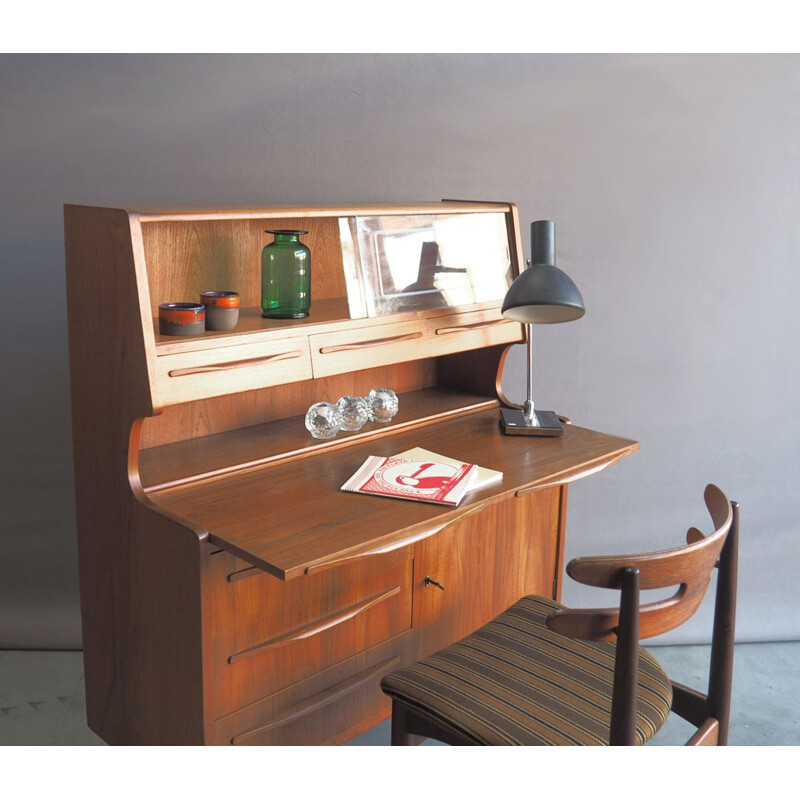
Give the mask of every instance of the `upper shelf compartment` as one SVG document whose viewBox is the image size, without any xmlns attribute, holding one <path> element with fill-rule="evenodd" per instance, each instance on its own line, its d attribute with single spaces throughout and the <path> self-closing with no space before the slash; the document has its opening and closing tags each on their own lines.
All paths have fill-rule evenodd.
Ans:
<svg viewBox="0 0 800 800">
<path fill-rule="evenodd" d="M 141 226 L 150 298 L 150 315 L 153 320 L 159 348 L 177 343 L 180 349 L 195 349 L 197 340 L 223 340 L 228 337 L 210 333 L 190 338 L 158 336 L 158 309 L 162 302 L 199 302 L 201 292 L 220 290 L 239 292 L 242 308 L 252 309 L 254 313 L 239 315 L 243 318 L 228 335 L 275 330 L 315 322 L 320 316 L 325 322 L 348 317 L 348 312 L 337 218 L 269 217 L 256 218 L 168 219 L 162 221 L 157 217 Z M 312 317 L 304 320 L 269 320 L 260 318 L 261 288 L 261 254 L 263 247 L 273 240 L 267 229 L 305 229 L 309 233 L 302 237 L 312 254 Z"/>
<path fill-rule="evenodd" d="M 358 370 L 366 355 L 351 359 L 352 338 L 363 351 L 363 328 L 378 325 L 387 340 L 400 335 L 384 326 L 402 326 L 407 338 L 428 336 L 432 319 L 446 320 L 435 326 L 436 347 L 379 348 L 371 352 L 380 363 L 392 363 L 521 339 L 519 327 L 499 325 L 499 306 L 510 283 L 518 273 L 521 256 L 515 207 L 509 204 L 448 201 L 438 204 L 325 208 L 285 208 L 237 210 L 129 211 L 139 253 L 140 297 L 143 317 L 152 320 L 151 376 L 159 386 L 155 389 L 160 406 L 317 377 L 331 371 L 321 365 L 335 362 L 335 372 Z M 260 314 L 262 249 L 274 239 L 266 230 L 307 230 L 301 239 L 311 252 L 311 310 L 304 319 L 263 319 Z M 241 299 L 240 319 L 233 330 L 186 337 L 161 335 L 158 330 L 158 305 L 169 302 L 200 302 L 200 293 L 215 290 L 237 291 Z M 332 346 L 347 353 L 324 358 Z M 456 314 L 489 315 L 462 320 Z M 301 354 L 283 358 L 284 350 Z"/>
<path fill-rule="evenodd" d="M 159 304 L 167 302 L 197 302 L 202 291 L 220 290 L 238 291 L 244 308 L 259 308 L 261 297 L 261 251 L 272 239 L 266 230 L 284 229 L 309 231 L 301 239 L 311 250 L 312 312 L 306 323 L 313 324 L 321 300 L 324 321 L 331 321 L 333 313 L 347 319 L 498 303 L 519 267 L 515 226 L 511 207 L 505 204 L 444 203 L 430 206 L 324 209 L 197 212 L 139 212 L 152 318 L 157 321 Z M 248 323 L 248 330 L 265 330 L 297 323 L 266 320 L 258 326 Z"/>
</svg>

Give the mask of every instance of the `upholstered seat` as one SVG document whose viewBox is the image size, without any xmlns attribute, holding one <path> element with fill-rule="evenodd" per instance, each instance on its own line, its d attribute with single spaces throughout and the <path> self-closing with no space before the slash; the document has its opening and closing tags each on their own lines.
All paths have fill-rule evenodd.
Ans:
<svg viewBox="0 0 800 800">
<path fill-rule="evenodd" d="M 386 676 L 382 682 L 383 691 L 407 705 L 416 714 L 480 745 L 601 745 L 608 744 L 616 646 L 612 643 L 575 641 L 547 628 L 546 616 L 564 606 L 542 597 L 531 596 L 523 598 L 477 632 L 421 661 Z M 672 702 L 671 681 L 654 658 L 641 647 L 639 651 L 639 699 L 636 732 L 639 745 L 650 739 L 666 721 Z"/>
</svg>

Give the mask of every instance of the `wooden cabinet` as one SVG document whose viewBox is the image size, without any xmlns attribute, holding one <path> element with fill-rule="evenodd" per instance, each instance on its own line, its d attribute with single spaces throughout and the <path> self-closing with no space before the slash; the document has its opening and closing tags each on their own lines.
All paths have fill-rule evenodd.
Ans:
<svg viewBox="0 0 800 800">
<path fill-rule="evenodd" d="M 75 474 L 88 721 L 94 732 L 113 744 L 309 744 L 342 742 L 389 715 L 389 704 L 378 688 L 382 674 L 477 628 L 527 592 L 559 596 L 568 485 L 637 449 L 635 442 L 569 425 L 562 439 L 503 437 L 498 424 L 499 380 L 508 346 L 524 341 L 523 328 L 499 316 L 503 287 L 519 272 L 519 224 L 513 204 L 453 203 L 396 207 L 147 211 L 66 206 L 65 218 Z M 417 446 L 504 472 L 502 481 L 468 494 L 456 509 L 340 492 L 340 487 L 368 455 L 391 455 Z M 306 320 L 268 320 L 260 317 L 260 254 L 269 228 L 305 229 L 312 256 L 312 308 Z M 321 441 L 309 436 L 302 421 L 309 404 L 382 386 L 396 390 L 401 408 L 393 421 Z M 197 300 L 202 290 L 235 289 L 244 303 L 236 329 L 184 338 L 158 334 L 158 303 Z M 484 252 L 502 267 L 487 295 L 455 286 L 453 276 L 470 275 L 480 267 L 464 236 L 489 236 Z M 400 269 L 384 276 L 376 265 L 398 242 L 413 249 L 428 230 L 443 237 L 435 249 L 424 240 L 416 282 Z M 441 267 L 446 280 L 430 289 L 422 270 Z M 353 296 L 380 282 L 384 296 Z"/>
</svg>

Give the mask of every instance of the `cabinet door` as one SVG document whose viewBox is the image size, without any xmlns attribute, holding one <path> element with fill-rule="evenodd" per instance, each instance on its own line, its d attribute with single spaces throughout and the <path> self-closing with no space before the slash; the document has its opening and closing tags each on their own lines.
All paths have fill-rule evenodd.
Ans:
<svg viewBox="0 0 800 800">
<path fill-rule="evenodd" d="M 496 616 L 521 597 L 532 593 L 554 597 L 559 559 L 559 538 L 561 510 L 561 489 L 556 487 L 520 497 L 505 498 L 435 536 L 418 544 L 415 554 L 414 581 L 414 626 L 418 631 L 419 657 L 424 656 L 470 633 Z"/>
</svg>

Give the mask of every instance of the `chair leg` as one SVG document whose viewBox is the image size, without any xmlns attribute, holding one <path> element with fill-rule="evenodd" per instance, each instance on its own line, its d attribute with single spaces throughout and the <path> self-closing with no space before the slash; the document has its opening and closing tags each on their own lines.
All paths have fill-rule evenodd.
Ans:
<svg viewBox="0 0 800 800">
<path fill-rule="evenodd" d="M 628 567 L 623 572 L 619 622 L 617 633 L 609 744 L 613 746 L 632 746 L 637 743 L 636 734 L 639 672 L 639 616 L 640 574 L 638 568 Z"/>
<path fill-rule="evenodd" d="M 733 502 L 733 522 L 720 558 L 712 642 L 710 675 L 709 679 L 708 702 L 709 715 L 719 720 L 719 730 L 718 745 L 727 745 L 731 701 L 737 583 L 739 524 L 739 504 Z"/>
<path fill-rule="evenodd" d="M 393 698 L 392 703 L 391 746 L 411 746 L 420 745 L 426 737 L 410 733 L 408 728 L 411 715 L 407 708 L 401 703 Z"/>
</svg>

